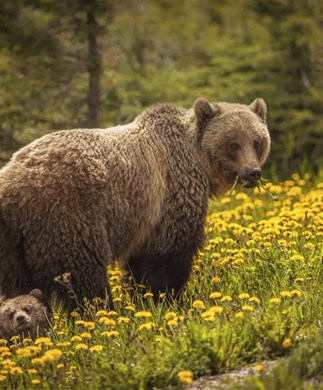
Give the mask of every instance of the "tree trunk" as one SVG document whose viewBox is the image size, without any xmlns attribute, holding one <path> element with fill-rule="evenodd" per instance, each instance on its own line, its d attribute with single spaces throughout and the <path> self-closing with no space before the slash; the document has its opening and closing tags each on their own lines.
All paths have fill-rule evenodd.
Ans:
<svg viewBox="0 0 323 390">
<path fill-rule="evenodd" d="M 96 18 L 96 11 L 97 7 L 95 7 L 96 0 L 93 0 L 93 6 L 87 10 L 87 19 L 88 41 L 88 68 L 89 80 L 87 96 L 88 113 L 87 114 L 87 127 L 92 128 L 98 128 L 100 124 L 100 89 L 101 67 L 101 56 L 98 45 L 99 30 Z"/>
</svg>

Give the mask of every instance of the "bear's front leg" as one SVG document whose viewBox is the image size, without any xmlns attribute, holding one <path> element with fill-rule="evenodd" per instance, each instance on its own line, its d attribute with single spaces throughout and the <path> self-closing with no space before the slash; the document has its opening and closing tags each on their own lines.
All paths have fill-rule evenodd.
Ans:
<svg viewBox="0 0 323 390">
<path fill-rule="evenodd" d="M 176 252 L 163 254 L 146 254 L 135 256 L 131 256 L 128 262 L 129 271 L 136 283 L 141 283 L 146 284 L 153 294 L 155 303 L 158 301 L 160 293 L 167 293 L 174 298 L 178 298 L 182 289 L 189 278 L 192 266 L 193 258 L 196 252 L 196 249 L 188 248 L 190 249 L 184 249 L 180 252 Z"/>
</svg>

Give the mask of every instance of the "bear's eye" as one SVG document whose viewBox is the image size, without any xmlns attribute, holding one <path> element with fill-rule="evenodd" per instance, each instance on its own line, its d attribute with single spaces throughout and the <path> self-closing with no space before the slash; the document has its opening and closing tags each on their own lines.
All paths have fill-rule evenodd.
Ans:
<svg viewBox="0 0 323 390">
<path fill-rule="evenodd" d="M 30 307 L 26 306 L 21 309 L 26 312 L 28 314 L 30 314 L 31 310 L 30 311 Z"/>
<path fill-rule="evenodd" d="M 257 150 L 259 150 L 261 145 L 260 146 L 260 142 L 258 141 L 254 141 L 254 148 Z"/>
<path fill-rule="evenodd" d="M 231 141 L 230 146 L 231 151 L 237 151 L 239 148 L 240 147 L 238 143 L 236 142 L 232 142 Z"/>
<path fill-rule="evenodd" d="M 12 310 L 11 309 L 8 313 L 8 315 L 9 319 L 13 319 L 14 315 L 15 312 Z"/>
</svg>

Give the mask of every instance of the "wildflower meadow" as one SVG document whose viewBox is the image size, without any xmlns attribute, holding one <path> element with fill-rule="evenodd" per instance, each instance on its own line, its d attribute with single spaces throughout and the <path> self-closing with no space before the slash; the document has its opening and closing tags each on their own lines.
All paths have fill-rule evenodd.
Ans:
<svg viewBox="0 0 323 390">
<path fill-rule="evenodd" d="M 235 382 L 223 384 L 224 388 L 265 389 L 323 389 L 323 256 L 323 171 L 317 175 L 295 174 L 288 180 L 278 183 L 267 183 L 266 187 L 270 194 L 263 189 L 246 190 L 236 187 L 230 196 L 211 201 L 206 225 L 207 241 L 195 260 L 190 280 L 179 301 L 169 301 L 165 294 L 160 295 L 158 304 L 154 304 L 152 294 L 143 286 L 137 285 L 134 292 L 131 283 L 122 283 L 123 275 L 118 266 L 107 270 L 114 298 L 115 311 L 111 311 L 101 302 L 88 303 L 86 312 L 82 316 L 76 311 L 68 315 L 54 305 L 54 321 L 48 335 L 34 340 L 13 338 L 11 345 L 0 339 L 0 389 L 64 389 L 148 389 L 191 388 L 199 377 L 216 375 L 247 367 L 254 367 L 256 374 Z M 270 370 L 266 370 L 266 362 L 274 362 Z"/>
</svg>

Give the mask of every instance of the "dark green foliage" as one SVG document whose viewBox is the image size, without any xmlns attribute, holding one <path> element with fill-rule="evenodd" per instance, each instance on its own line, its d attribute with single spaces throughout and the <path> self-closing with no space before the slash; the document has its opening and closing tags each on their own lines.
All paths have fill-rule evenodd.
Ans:
<svg viewBox="0 0 323 390">
<path fill-rule="evenodd" d="M 229 1 L 191 0 L 176 2 L 166 0 L 92 1 L 79 0 L 59 2 L 52 0 L 2 0 L 0 7 L 0 97 L 1 150 L 9 152 L 51 129 L 81 127 L 99 125 L 103 127 L 129 122 L 149 104 L 167 101 L 190 107 L 198 95 L 219 101 L 249 103 L 259 95 L 267 101 L 273 144 L 270 161 L 282 173 L 300 169 L 303 161 L 315 169 L 322 164 L 323 126 L 323 65 L 323 3 L 319 0 L 286 1 L 242 0 L 233 3 Z M 10 137 L 19 142 L 10 142 Z"/>
</svg>

